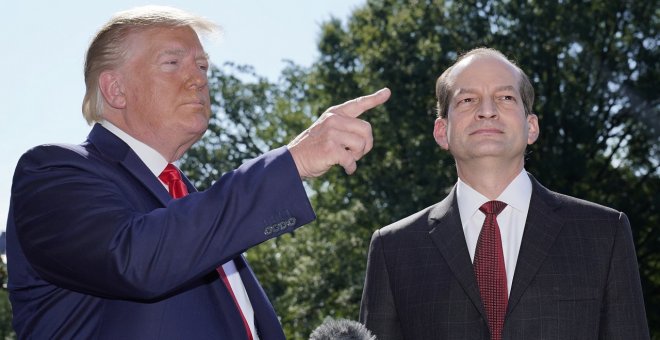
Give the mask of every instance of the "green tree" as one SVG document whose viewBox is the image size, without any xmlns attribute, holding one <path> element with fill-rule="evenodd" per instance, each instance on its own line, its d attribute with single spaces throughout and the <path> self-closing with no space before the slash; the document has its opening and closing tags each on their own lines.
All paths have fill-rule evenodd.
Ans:
<svg viewBox="0 0 660 340">
<path fill-rule="evenodd" d="M 285 145 L 288 135 L 284 128 L 298 128 L 302 130 L 307 118 L 295 113 L 298 111 L 296 97 L 301 90 L 292 86 L 286 91 L 255 74 L 252 67 L 227 63 L 220 68 L 212 67 L 209 79 L 209 84 L 213 114 L 207 131 L 200 141 L 191 148 L 182 159 L 182 168 L 193 181 L 198 188 L 206 188 L 224 172 L 234 169 L 247 159 L 253 158 L 275 147 Z M 298 71 L 292 65 L 286 76 L 293 81 Z M 276 115 L 274 111 L 288 112 L 288 115 Z"/>
<path fill-rule="evenodd" d="M 526 168 L 551 189 L 608 205 L 626 212 L 631 220 L 638 253 L 649 322 L 656 337 L 660 337 L 660 273 L 658 216 L 660 197 L 660 171 L 657 81 L 658 77 L 658 1 L 634 2 L 606 1 L 577 2 L 533 1 L 430 1 L 374 0 L 355 10 L 346 24 L 334 19 L 323 25 L 319 45 L 320 57 L 309 71 L 290 64 L 277 83 L 270 83 L 245 68 L 230 67 L 228 74 L 214 70 L 212 88 L 216 113 L 209 134 L 188 154 L 184 168 L 203 187 L 219 174 L 270 148 L 281 146 L 306 127 L 326 107 L 385 86 L 392 88 L 393 96 L 386 105 L 366 114 L 373 127 L 375 147 L 359 164 L 357 173 L 348 177 L 338 167 L 321 178 L 306 182 L 319 220 L 293 234 L 270 241 L 248 252 L 248 257 L 273 302 L 289 338 L 304 339 L 327 316 L 357 318 L 370 234 L 376 229 L 441 200 L 455 182 L 456 176 L 452 158 L 438 148 L 432 137 L 435 79 L 460 53 L 481 45 L 496 48 L 516 59 L 535 84 L 537 101 L 534 108 L 541 118 L 541 139 L 529 149 Z"/>
<path fill-rule="evenodd" d="M 0 282 L 2 285 L 0 288 L 0 339 L 15 339 L 16 337 L 12 327 L 12 311 L 8 296 L 7 287 L 7 268 L 6 264 L 3 259 L 0 263 Z"/>
<path fill-rule="evenodd" d="M 11 324 L 12 320 L 12 315 L 11 306 L 9 302 L 7 291 L 6 289 L 0 289 L 0 339 L 15 339 L 16 337 Z"/>
</svg>

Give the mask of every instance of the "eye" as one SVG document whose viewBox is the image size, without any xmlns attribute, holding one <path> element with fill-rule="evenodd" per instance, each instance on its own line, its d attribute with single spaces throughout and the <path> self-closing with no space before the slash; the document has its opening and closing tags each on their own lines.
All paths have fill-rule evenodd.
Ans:
<svg viewBox="0 0 660 340">
<path fill-rule="evenodd" d="M 471 97 L 466 97 L 468 98 L 463 98 L 458 100 L 456 105 L 458 106 L 463 105 L 467 105 L 476 101 L 476 99 Z"/>
<path fill-rule="evenodd" d="M 501 102 L 516 102 L 517 100 L 516 96 L 512 95 L 502 95 L 498 97 L 497 96 L 497 100 Z"/>
<path fill-rule="evenodd" d="M 178 59 L 166 59 L 161 62 L 160 66 L 163 71 L 168 72 L 173 72 L 180 68 L 179 67 L 180 63 Z"/>
</svg>

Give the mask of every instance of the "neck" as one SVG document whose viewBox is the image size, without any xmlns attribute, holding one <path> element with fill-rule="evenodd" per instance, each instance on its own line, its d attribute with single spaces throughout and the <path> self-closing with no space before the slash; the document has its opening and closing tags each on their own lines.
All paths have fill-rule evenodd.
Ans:
<svg viewBox="0 0 660 340">
<path fill-rule="evenodd" d="M 457 161 L 456 165 L 458 175 L 462 181 L 466 183 L 475 190 L 485 196 L 490 200 L 495 200 L 520 173 L 523 168 L 523 159 L 521 158 L 519 162 L 489 162 L 485 161 L 471 162 L 466 163 Z"/>
<path fill-rule="evenodd" d="M 131 124 L 125 120 L 123 115 L 113 114 L 104 114 L 104 119 L 108 121 L 127 134 L 152 148 L 162 155 L 168 163 L 172 163 L 182 157 L 187 150 L 197 139 L 192 139 L 179 143 L 173 138 L 162 138 L 155 129 L 134 124 Z"/>
</svg>

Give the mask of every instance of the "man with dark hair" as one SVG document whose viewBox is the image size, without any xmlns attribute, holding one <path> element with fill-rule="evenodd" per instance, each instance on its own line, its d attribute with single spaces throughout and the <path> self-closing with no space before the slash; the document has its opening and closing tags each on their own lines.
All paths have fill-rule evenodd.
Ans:
<svg viewBox="0 0 660 340">
<path fill-rule="evenodd" d="M 524 72 L 500 52 L 492 49 L 479 48 L 464 55 L 438 78 L 436 89 L 438 113 L 433 134 L 438 145 L 451 153 L 455 160 L 459 181 L 443 201 L 374 232 L 370 246 L 360 319 L 381 340 L 405 339 L 649 339 L 639 274 L 629 222 L 625 214 L 600 205 L 553 192 L 545 188 L 524 169 L 524 157 L 526 146 L 535 142 L 539 135 L 539 120 L 532 111 L 534 95 L 532 86 Z"/>
</svg>

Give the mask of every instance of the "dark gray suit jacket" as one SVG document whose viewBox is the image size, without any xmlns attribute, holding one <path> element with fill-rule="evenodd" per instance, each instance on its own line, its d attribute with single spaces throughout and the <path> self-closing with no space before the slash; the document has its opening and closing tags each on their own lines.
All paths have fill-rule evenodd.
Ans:
<svg viewBox="0 0 660 340">
<path fill-rule="evenodd" d="M 531 177 L 533 189 L 527 220 L 510 294 L 502 339 L 648 339 L 649 335 L 636 257 L 629 222 L 625 214 L 599 205 L 549 191 Z M 360 319 L 380 340 L 403 339 L 490 339 L 486 318 L 464 235 L 454 188 L 445 200 L 375 232 L 371 242 Z"/>
</svg>

